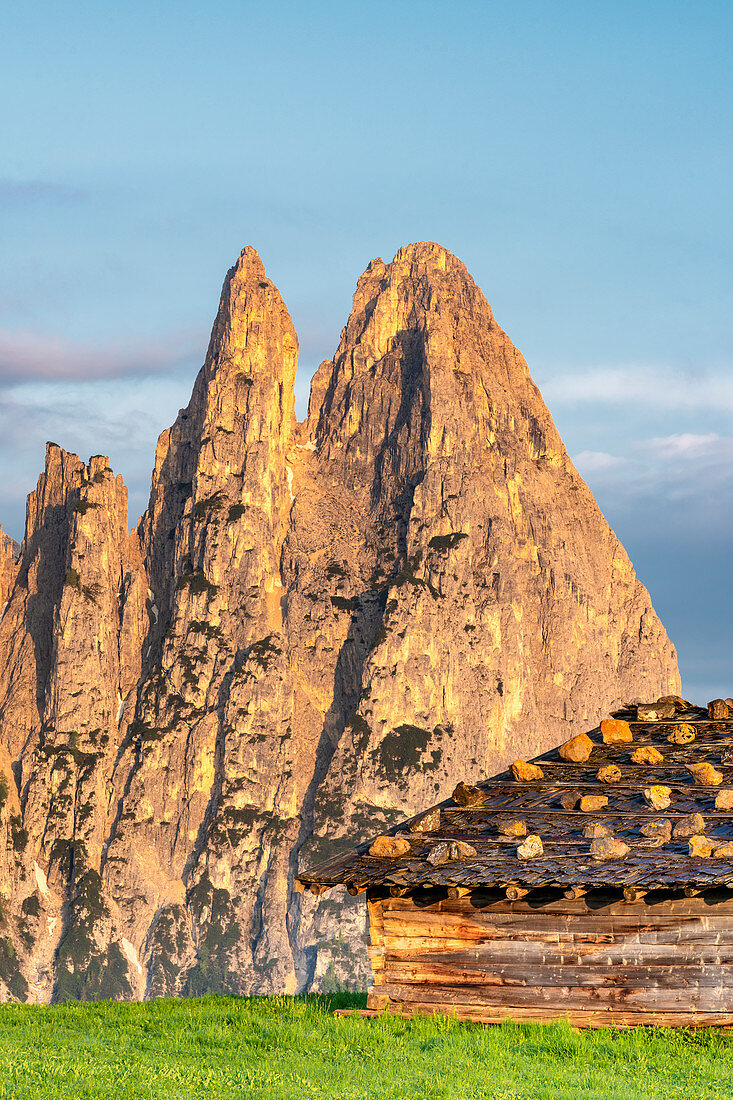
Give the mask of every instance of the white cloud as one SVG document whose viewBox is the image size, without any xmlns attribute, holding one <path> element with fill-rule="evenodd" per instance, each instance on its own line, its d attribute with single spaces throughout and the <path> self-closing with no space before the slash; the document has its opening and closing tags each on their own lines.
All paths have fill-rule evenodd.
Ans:
<svg viewBox="0 0 733 1100">
<path fill-rule="evenodd" d="M 129 491 L 130 519 L 132 523 L 146 506 L 157 438 L 160 432 L 174 421 L 178 411 L 189 399 L 194 371 L 177 370 L 137 379 L 134 386 L 126 379 L 64 382 L 36 382 L 6 388 L 0 403 L 0 438 L 4 441 L 0 456 L 0 522 L 17 538 L 22 537 L 26 495 L 35 485 L 43 466 L 45 443 L 49 439 L 86 460 L 92 454 L 102 453 L 109 456 L 114 472 L 122 474 Z"/>
<path fill-rule="evenodd" d="M 634 406 L 645 405 L 658 410 L 709 409 L 717 411 L 733 411 L 733 368 L 686 372 L 677 368 L 646 365 L 627 365 L 615 367 L 591 367 L 583 371 L 564 371 L 552 373 L 545 369 L 537 372 L 539 386 L 549 406 L 589 404 Z"/>
<path fill-rule="evenodd" d="M 581 472 L 597 472 L 617 468 L 626 464 L 627 460 L 622 457 L 605 452 L 599 451 L 584 450 L 573 457 L 573 462 Z"/>
<path fill-rule="evenodd" d="M 733 440 L 722 438 L 716 433 L 698 434 L 686 432 L 671 435 L 664 437 L 656 437 L 640 445 L 652 455 L 661 459 L 673 460 L 678 459 L 693 459 L 712 456 L 719 454 L 727 454 L 733 444 Z"/>
<path fill-rule="evenodd" d="M 648 523 L 650 515 L 655 514 L 669 524 L 672 518 L 710 530 L 728 525 L 728 517 L 733 515 L 733 438 L 715 433 L 684 432 L 640 441 L 628 440 L 626 455 L 614 455 L 606 452 L 582 451 L 572 459 L 603 507 L 645 517 L 643 523 Z"/>
<path fill-rule="evenodd" d="M 114 378 L 159 373 L 202 356 L 207 344 L 203 333 L 190 333 L 171 335 L 167 340 L 135 345 L 114 344 L 98 347 L 86 345 L 58 336 L 43 336 L 27 332 L 0 329 L 0 385 L 37 380 L 76 380 Z"/>
</svg>

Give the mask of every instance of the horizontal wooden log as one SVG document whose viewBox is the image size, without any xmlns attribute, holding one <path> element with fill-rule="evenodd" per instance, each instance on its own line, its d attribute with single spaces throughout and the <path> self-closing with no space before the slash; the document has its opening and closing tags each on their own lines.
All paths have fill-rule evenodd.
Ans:
<svg viewBox="0 0 733 1100">
<path fill-rule="evenodd" d="M 580 957 L 562 964 L 534 962 L 530 965 L 517 964 L 516 960 L 507 964 L 472 968 L 469 964 L 462 968 L 459 960 L 441 963 L 436 959 L 432 963 L 423 958 L 416 960 L 397 960 L 387 955 L 384 968 L 387 981 L 414 984 L 442 984 L 471 987 L 542 988 L 561 987 L 572 990 L 591 989 L 600 997 L 609 988 L 620 991 L 641 987 L 649 989 L 670 990 L 692 997 L 695 990 L 708 989 L 728 994 L 733 1011 L 733 977 L 730 958 L 721 960 L 709 957 L 704 964 L 696 966 L 691 962 L 677 966 L 673 962 L 662 960 L 653 964 L 630 963 L 623 965 L 623 974 L 613 960 L 600 960 L 589 967 Z"/>
<path fill-rule="evenodd" d="M 432 941 L 456 941 L 466 944 L 480 944 L 495 941 L 508 941 L 548 943 L 616 943 L 627 937 L 634 937 L 643 943 L 675 943 L 686 940 L 703 943 L 717 942 L 728 943 L 732 930 L 731 925 L 712 925 L 697 921 L 684 924 L 628 925 L 569 927 L 516 927 L 510 924 L 469 928 L 456 924 L 387 924 L 383 934 L 387 942 L 391 943 L 405 939 Z"/>
<path fill-rule="evenodd" d="M 664 965 L 693 965 L 698 959 L 701 963 L 714 962 L 726 965 L 733 962 L 733 939 L 728 932 L 725 943 L 692 941 L 664 942 L 641 942 L 637 940 L 595 943 L 571 941 L 556 943 L 525 941 L 491 941 L 481 944 L 458 943 L 454 946 L 441 948 L 434 940 L 425 948 L 419 948 L 407 940 L 385 943 L 385 957 L 393 959 L 440 960 L 468 965 L 475 969 L 484 966 L 511 965 L 515 963 L 530 966 L 544 962 L 561 965 L 572 960 L 587 966 L 603 965 L 605 960 L 610 965 L 654 965 L 656 960 L 665 960 Z"/>
<path fill-rule="evenodd" d="M 538 936 L 492 936 L 470 939 L 466 937 L 395 935 L 388 933 L 383 940 L 387 954 L 403 952 L 431 955 L 454 951 L 469 952 L 477 957 L 492 952 L 498 957 L 525 956 L 536 953 L 559 955 L 571 951 L 590 956 L 602 951 L 615 952 L 621 950 L 646 956 L 654 952 L 715 950 L 728 951 L 733 947 L 733 928 L 711 934 L 696 929 L 635 932 L 623 935 L 593 933 L 582 935 L 544 933 Z"/>
<path fill-rule="evenodd" d="M 638 946 L 641 952 L 713 949 L 731 949 L 733 945 L 733 927 L 711 933 L 708 929 L 690 928 L 633 932 L 625 934 L 599 933 L 576 934 L 563 932 L 515 936 L 510 933 L 473 939 L 443 936 L 386 935 L 383 946 L 389 954 L 431 954 L 453 951 L 485 952 L 491 950 L 499 957 L 507 957 L 514 952 L 521 954 L 533 949 L 543 952 L 563 953 L 574 950 L 583 954 L 591 954 L 603 949 L 612 950 L 623 948 L 633 952 Z"/>
<path fill-rule="evenodd" d="M 336 1010 L 342 1015 L 380 1016 L 389 1013 L 409 1019 L 418 1016 L 446 1016 L 462 1021 L 496 1026 L 506 1020 L 528 1023 L 552 1024 L 565 1021 L 578 1028 L 605 1028 L 611 1026 L 622 1029 L 640 1026 L 680 1026 L 690 1028 L 733 1027 L 733 1013 L 699 1012 L 670 1012 L 664 1013 L 643 1011 L 633 1012 L 618 1010 L 560 1010 L 514 1007 L 507 1009 L 501 1006 L 483 1006 L 477 1005 L 447 1006 L 433 1002 L 402 1002 L 391 1000 L 387 1008 L 360 1010 Z"/>
<path fill-rule="evenodd" d="M 518 987 L 458 987 L 449 985 L 394 983 L 386 982 L 379 989 L 396 1002 L 429 1002 L 443 1006 L 502 1006 L 510 1016 L 513 1009 L 528 1008 L 539 1013 L 549 1008 L 561 1013 L 577 1009 L 589 1011 L 683 1012 L 690 1013 L 707 1012 L 728 1013 L 733 1020 L 733 1000 L 730 989 L 720 991 L 708 987 L 692 990 L 653 988 L 620 988 L 606 987 L 597 991 L 592 987 L 534 986 Z"/>
<path fill-rule="evenodd" d="M 728 917 L 721 920 L 702 916 L 682 918 L 665 916 L 658 920 L 616 916 L 607 920 L 594 920 L 592 915 L 575 918 L 559 918 L 549 914 L 539 914 L 527 919 L 498 915 L 494 920 L 484 916 L 473 921 L 463 917 L 456 918 L 448 914 L 430 914 L 423 912 L 414 919 L 387 914 L 384 923 L 384 934 L 444 935 L 472 939 L 515 934 L 528 938 L 541 933 L 603 934 L 639 931 L 655 931 L 667 928 L 696 927 L 712 931 L 731 927 L 733 923 Z"/>
</svg>

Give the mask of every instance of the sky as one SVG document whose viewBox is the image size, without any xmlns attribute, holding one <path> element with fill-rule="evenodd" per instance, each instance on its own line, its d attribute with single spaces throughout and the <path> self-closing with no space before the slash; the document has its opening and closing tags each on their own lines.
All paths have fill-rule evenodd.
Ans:
<svg viewBox="0 0 733 1100">
<path fill-rule="evenodd" d="M 47 438 L 83 456 L 105 452 L 129 486 L 131 524 L 145 508 L 157 435 L 186 403 L 205 350 L 224 274 L 246 243 L 255 246 L 288 305 L 299 335 L 298 411 L 304 414 L 311 373 L 336 348 L 358 275 L 375 255 L 388 259 L 410 240 L 436 240 L 461 257 L 489 300 L 499 321 L 525 356 L 571 454 L 644 581 L 679 653 L 684 692 L 696 701 L 733 694 L 731 546 L 733 537 L 732 107 L 729 61 L 733 8 L 729 2 L 490 2 L 219 1 L 217 5 L 130 0 L 125 3 L 39 1 L 4 7 L 0 35 L 0 519 L 12 536 L 22 538 L 25 496 L 38 479 Z"/>
</svg>

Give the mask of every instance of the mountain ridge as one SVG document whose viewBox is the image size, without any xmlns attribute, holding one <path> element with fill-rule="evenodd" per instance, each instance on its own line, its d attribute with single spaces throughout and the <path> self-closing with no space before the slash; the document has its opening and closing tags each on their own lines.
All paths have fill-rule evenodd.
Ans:
<svg viewBox="0 0 733 1100">
<path fill-rule="evenodd" d="M 192 994 L 214 990 L 261 994 L 366 982 L 363 904 L 345 894 L 339 903 L 293 892 L 297 867 L 436 801 L 437 792 L 578 732 L 627 696 L 656 696 L 680 689 L 675 653 L 625 552 L 569 458 L 528 369 L 460 260 L 437 244 L 423 242 L 400 249 L 391 264 L 374 259 L 360 278 L 336 353 L 313 376 L 308 419 L 298 424 L 293 410 L 298 338 L 285 304 L 254 249 L 246 248 L 226 276 L 206 358 L 187 406 L 158 440 L 149 507 L 132 533 L 126 526 L 126 489 L 100 455 L 85 463 L 50 444 L 37 490 L 29 496 L 26 537 L 0 630 L 0 766 L 8 788 L 0 812 L 5 848 L 4 940 L 12 946 L 0 958 L 1 996 L 35 1000 Z"/>
</svg>

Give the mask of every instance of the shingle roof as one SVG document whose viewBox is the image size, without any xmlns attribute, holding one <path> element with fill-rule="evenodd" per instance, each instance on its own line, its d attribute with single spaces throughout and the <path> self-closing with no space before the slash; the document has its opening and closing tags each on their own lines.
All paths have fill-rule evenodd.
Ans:
<svg viewBox="0 0 733 1100">
<path fill-rule="evenodd" d="M 405 893 L 421 887 L 553 887 L 698 888 L 733 885 L 733 721 L 733 700 L 719 700 L 705 709 L 667 698 L 655 704 L 633 706 L 616 714 L 615 735 L 631 732 L 632 742 L 605 743 L 614 733 L 614 723 L 605 721 L 589 733 L 591 754 L 580 763 L 563 759 L 563 755 L 582 755 L 584 735 L 531 761 L 541 769 L 542 777 L 520 781 L 510 768 L 473 788 L 457 787 L 453 798 L 386 833 L 392 843 L 368 841 L 345 856 L 334 858 L 298 876 L 302 885 L 317 889 L 344 883 L 354 892 L 378 886 Z M 502 834 L 512 822 L 524 823 L 528 836 L 540 837 L 542 854 L 523 859 L 527 837 Z M 591 795 L 609 800 L 601 809 L 584 809 L 580 800 Z M 656 758 L 654 753 L 638 753 L 638 749 L 656 749 L 663 759 L 656 763 L 635 763 L 631 756 Z M 615 782 L 602 782 L 597 773 L 613 765 Z M 392 856 L 370 854 L 386 847 L 403 853 Z M 688 766 L 708 765 L 696 779 Z M 653 787 L 669 788 L 668 793 L 644 794 Z M 460 805 L 467 800 L 480 801 L 480 805 Z M 607 843 L 611 838 L 623 846 Z"/>
</svg>

